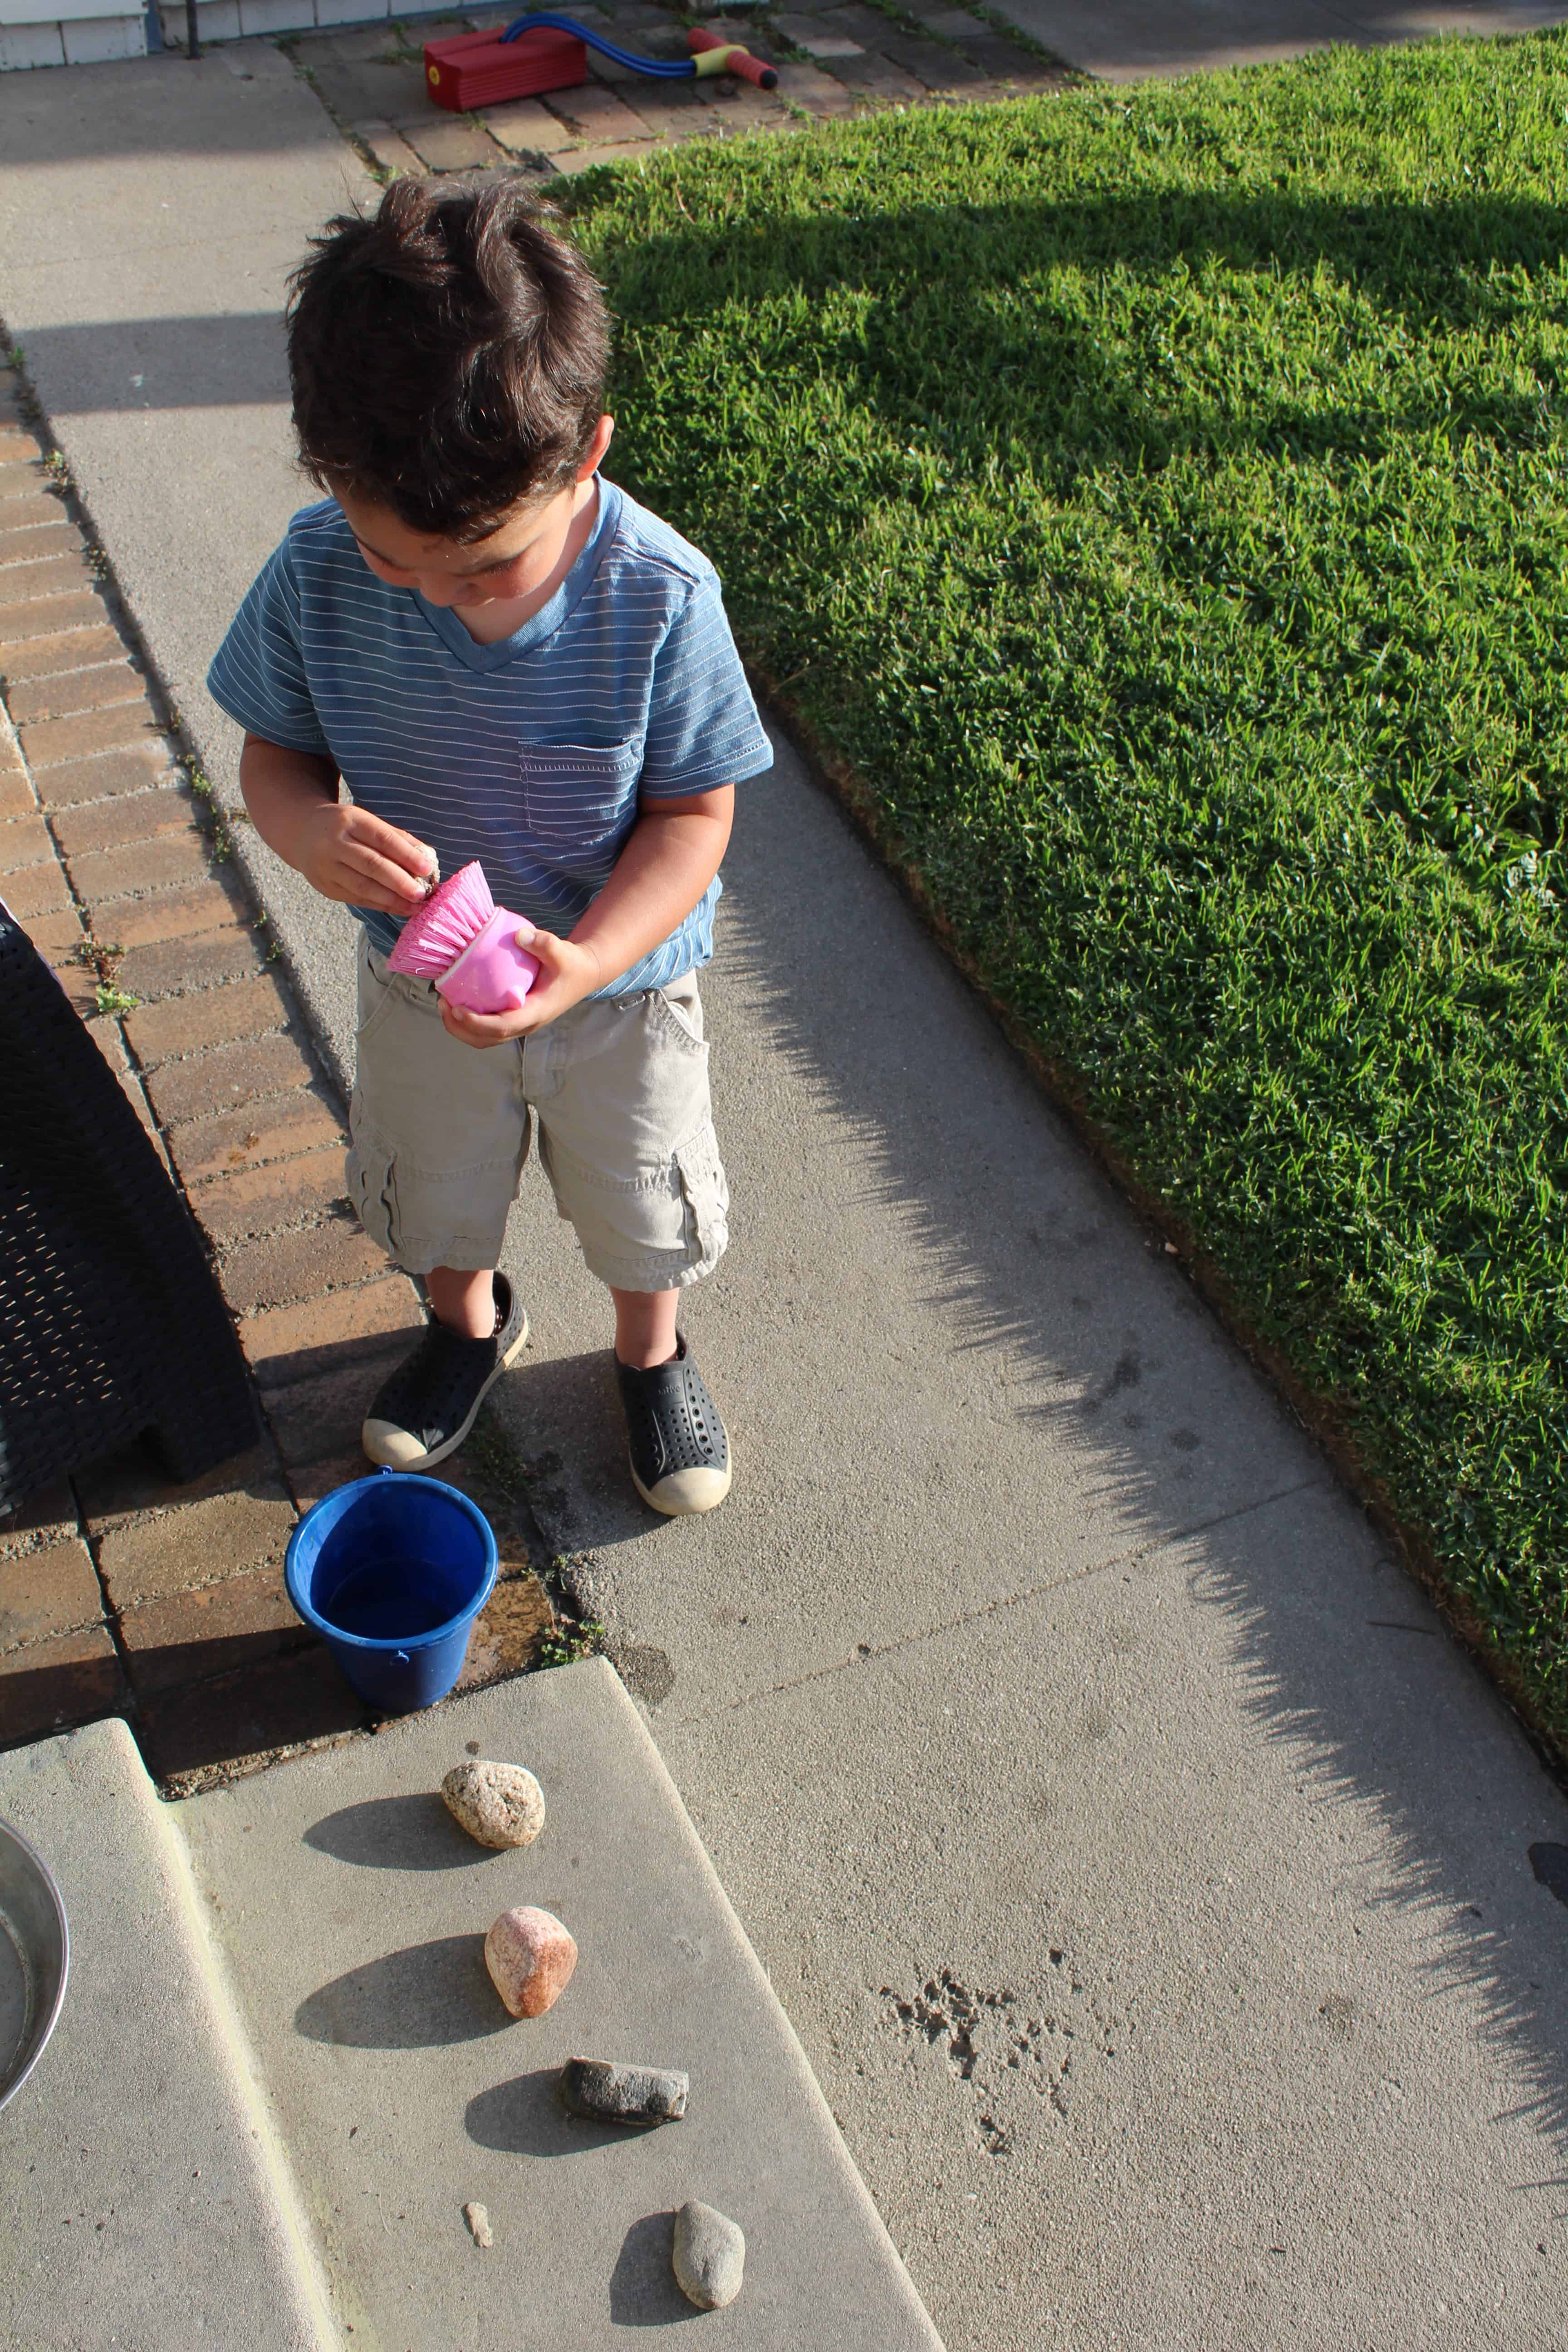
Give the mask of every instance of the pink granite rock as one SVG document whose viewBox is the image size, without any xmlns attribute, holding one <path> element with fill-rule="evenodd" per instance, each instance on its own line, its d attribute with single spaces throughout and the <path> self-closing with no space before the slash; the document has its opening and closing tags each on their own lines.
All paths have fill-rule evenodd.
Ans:
<svg viewBox="0 0 1568 2352">
<path fill-rule="evenodd" d="M 485 1957 L 489 1972 L 505 2006 L 513 2017 L 536 2017 L 550 2010 L 570 1979 L 577 1960 L 577 1946 L 566 1927 L 552 1915 L 536 1906 L 523 1906 L 508 1910 L 496 1920 L 486 1937 Z"/>
</svg>

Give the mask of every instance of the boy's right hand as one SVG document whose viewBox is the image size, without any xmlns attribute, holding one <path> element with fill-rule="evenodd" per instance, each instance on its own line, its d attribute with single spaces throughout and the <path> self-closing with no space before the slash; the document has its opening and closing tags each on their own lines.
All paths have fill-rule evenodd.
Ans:
<svg viewBox="0 0 1568 2352">
<path fill-rule="evenodd" d="M 326 898 L 406 919 L 423 903 L 438 862 L 434 851 L 413 836 L 354 803 L 324 801 L 297 813 L 292 838 L 280 853 Z"/>
</svg>

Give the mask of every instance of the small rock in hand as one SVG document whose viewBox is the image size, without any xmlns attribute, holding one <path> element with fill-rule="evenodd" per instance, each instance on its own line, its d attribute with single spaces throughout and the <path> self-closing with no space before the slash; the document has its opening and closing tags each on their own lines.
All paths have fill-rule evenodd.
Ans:
<svg viewBox="0 0 1568 2352">
<path fill-rule="evenodd" d="M 485 1940 L 486 1965 L 503 2003 L 514 2018 L 540 2016 L 551 2008 L 570 1979 L 576 1963 L 578 1948 L 568 1930 L 552 1914 L 530 1905 L 505 1911 L 494 1923 Z"/>
<path fill-rule="evenodd" d="M 463 2214 L 477 2246 L 482 2249 L 489 2249 L 494 2242 L 486 2206 L 478 2202 L 468 2202 L 463 2206 Z"/>
<path fill-rule="evenodd" d="M 525 1769 L 507 1763 L 478 1760 L 462 1764 L 447 1774 L 441 1785 L 441 1797 L 455 1819 L 479 1844 L 497 1850 L 528 1845 L 541 1832 L 546 1812 L 542 1790 L 534 1776 Z"/>
<path fill-rule="evenodd" d="M 689 2200 L 679 2210 L 675 2221 L 672 2258 L 676 2279 L 687 2299 L 700 2309 L 718 2309 L 733 2302 L 742 2290 L 746 2242 L 739 2226 L 716 2210 L 698 2200 Z"/>
<path fill-rule="evenodd" d="M 559 2078 L 559 2093 L 568 2110 L 581 2116 L 631 2126 L 652 2126 L 685 2116 L 689 2078 L 682 2072 L 574 2057 L 567 2061 Z"/>
</svg>

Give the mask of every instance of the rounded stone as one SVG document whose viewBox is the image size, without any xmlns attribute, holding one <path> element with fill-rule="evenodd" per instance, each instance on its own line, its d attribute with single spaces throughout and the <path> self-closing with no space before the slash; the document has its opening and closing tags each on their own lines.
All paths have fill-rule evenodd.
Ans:
<svg viewBox="0 0 1568 2352">
<path fill-rule="evenodd" d="M 444 1803 L 463 1829 L 483 1846 L 496 1850 L 525 1846 L 534 1841 L 542 1828 L 546 1812 L 543 1793 L 533 1773 L 517 1765 L 476 1759 L 458 1766 L 446 1775 L 440 1787 Z"/>
<path fill-rule="evenodd" d="M 550 2010 L 567 1984 L 577 1962 L 577 1945 L 566 1927 L 556 1916 L 536 1906 L 523 1906 L 505 1911 L 493 1924 L 485 1940 L 485 1959 L 489 1975 L 506 2008 L 514 2018 L 536 2017 Z"/>
<path fill-rule="evenodd" d="M 559 2078 L 560 2095 L 569 2111 L 582 2117 L 636 2126 L 647 2126 L 681 2118 L 685 2115 L 689 2086 L 686 2073 L 574 2056 L 566 2061 Z"/>
<path fill-rule="evenodd" d="M 700 2309 L 719 2309 L 733 2302 L 742 2291 L 746 2242 L 740 2226 L 714 2209 L 698 2200 L 689 2200 L 676 2214 L 671 2258 L 676 2279 L 687 2299 Z"/>
</svg>

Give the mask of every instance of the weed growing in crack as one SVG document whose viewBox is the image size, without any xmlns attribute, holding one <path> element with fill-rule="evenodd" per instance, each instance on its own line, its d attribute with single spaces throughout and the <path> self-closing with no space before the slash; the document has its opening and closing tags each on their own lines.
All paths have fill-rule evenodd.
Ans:
<svg viewBox="0 0 1568 2352">
<path fill-rule="evenodd" d="M 605 1636 L 605 1627 L 598 1619 L 588 1618 L 577 1621 L 568 1619 L 559 1623 L 555 1631 L 543 1638 L 537 1652 L 537 1663 L 542 1669 L 563 1666 L 598 1654 Z"/>
<path fill-rule="evenodd" d="M 73 951 L 76 961 L 93 973 L 100 991 L 113 990 L 119 967 L 126 952 L 122 945 L 101 942 L 92 933 L 89 933 L 76 943 Z"/>
</svg>

